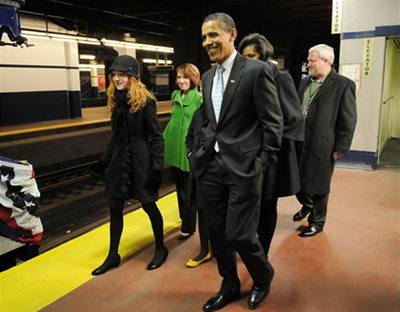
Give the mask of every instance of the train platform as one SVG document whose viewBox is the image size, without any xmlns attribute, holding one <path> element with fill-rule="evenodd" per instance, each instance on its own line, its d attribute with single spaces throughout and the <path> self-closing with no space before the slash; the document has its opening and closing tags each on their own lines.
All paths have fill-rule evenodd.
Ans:
<svg viewBox="0 0 400 312">
<path fill-rule="evenodd" d="M 400 238 L 399 234 L 400 194 L 400 169 L 385 168 L 374 171 L 337 169 L 334 175 L 329 203 L 327 223 L 324 232 L 309 238 L 299 238 L 296 229 L 307 222 L 292 223 L 292 216 L 300 207 L 294 197 L 280 199 L 278 206 L 278 223 L 270 254 L 270 260 L 276 271 L 269 296 L 259 307 L 258 311 L 283 312 L 359 312 L 388 312 L 400 310 L 399 284 L 400 280 Z M 186 259 L 197 255 L 199 244 L 196 234 L 185 242 L 177 241 L 179 222 L 175 192 L 160 199 L 158 203 L 165 220 L 166 240 L 170 253 L 166 263 L 156 271 L 146 271 L 145 266 L 152 257 L 153 249 L 150 225 L 143 210 L 137 210 L 125 216 L 125 225 L 120 250 L 123 260 L 119 267 L 97 277 L 93 277 L 89 274 L 105 257 L 108 245 L 108 224 L 96 229 L 0 274 L 1 300 L 0 311 L 113 311 L 182 312 L 201 311 L 202 304 L 219 289 L 220 281 L 214 260 L 193 269 L 185 268 Z M 225 307 L 223 311 L 248 311 L 245 297 L 252 285 L 248 274 L 239 258 L 238 264 L 244 298 Z"/>
<path fill-rule="evenodd" d="M 19 125 L 0 127 L 0 142 L 21 139 L 43 135 L 46 135 L 64 132 L 81 130 L 108 125 L 110 120 L 110 113 L 106 106 L 96 107 L 83 108 L 81 117 L 73 119 L 66 119 L 51 121 Z M 171 101 L 158 101 L 158 115 L 160 116 L 170 114 L 171 108 Z"/>
</svg>

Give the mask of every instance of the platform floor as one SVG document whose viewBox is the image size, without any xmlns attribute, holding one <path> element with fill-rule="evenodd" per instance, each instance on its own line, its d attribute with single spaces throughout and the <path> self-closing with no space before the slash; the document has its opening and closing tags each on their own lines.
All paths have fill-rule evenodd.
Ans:
<svg viewBox="0 0 400 312">
<path fill-rule="evenodd" d="M 300 207 L 294 197 L 279 200 L 279 217 L 277 229 L 272 245 L 270 259 L 276 271 L 269 296 L 256 311 L 285 312 L 383 312 L 400 311 L 399 287 L 400 283 L 400 169 L 382 169 L 375 171 L 364 171 L 344 169 L 337 169 L 334 176 L 328 211 L 328 221 L 324 232 L 312 238 L 299 238 L 295 229 L 306 222 L 295 223 L 291 221 L 292 214 Z M 167 245 L 170 251 L 170 256 L 164 266 L 157 270 L 149 272 L 144 269 L 152 255 L 153 247 L 149 246 L 126 258 L 120 267 L 98 277 L 93 278 L 57 300 L 49 301 L 42 311 L 111 311 L 182 312 L 201 311 L 201 306 L 219 288 L 220 280 L 214 260 L 194 269 L 189 269 L 184 266 L 186 260 L 197 253 L 198 240 L 197 235 L 184 242 L 176 241 L 177 229 L 167 234 Z M 14 289 L 9 289 L 8 285 L 1 284 L 3 294 L 5 289 L 21 300 L 28 297 L 31 290 L 39 286 L 40 278 L 32 283 L 17 283 Z M 52 288 L 61 287 L 70 277 L 64 263 L 59 263 L 64 277 L 56 271 L 50 273 L 54 278 Z M 243 293 L 251 289 L 251 281 L 240 260 L 239 267 Z M 223 311 L 248 311 L 246 300 L 242 299 L 226 307 Z M 93 266 L 93 260 L 82 255 L 81 264 L 88 272 Z M 20 309 L 16 303 L 12 308 L 3 311 L 29 311 L 29 309 Z M 46 291 L 41 295 L 42 302 L 47 295 Z M 15 268 L 16 273 L 27 263 Z M 43 270 L 49 263 L 42 262 Z M 100 242 L 93 240 L 93 247 Z"/>
<path fill-rule="evenodd" d="M 380 157 L 380 165 L 381 165 L 385 167 L 395 167 L 400 168 L 400 139 L 396 138 L 391 138 L 386 144 L 384 148 Z"/>
<path fill-rule="evenodd" d="M 0 137 L 4 136 L 13 136 L 23 134 L 45 131 L 49 131 L 59 129 L 66 129 L 75 127 L 91 125 L 95 124 L 108 122 L 110 119 L 110 113 L 106 106 L 101 107 L 91 107 L 82 109 L 82 116 L 78 118 L 49 121 L 20 125 L 8 126 L 0 127 Z M 171 101 L 157 101 L 157 114 L 166 114 L 170 113 L 171 109 Z"/>
</svg>

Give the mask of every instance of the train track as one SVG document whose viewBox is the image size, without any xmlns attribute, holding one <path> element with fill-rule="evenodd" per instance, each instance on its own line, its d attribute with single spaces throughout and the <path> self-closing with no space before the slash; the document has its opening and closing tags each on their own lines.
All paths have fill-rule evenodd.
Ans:
<svg viewBox="0 0 400 312">
<path fill-rule="evenodd" d="M 45 237 L 39 251 L 43 252 L 63 243 L 88 231 L 108 221 L 108 211 L 103 193 L 104 187 L 104 181 L 93 176 L 91 169 L 97 162 L 89 162 L 80 165 L 61 170 L 37 177 L 38 186 L 41 193 L 39 212 L 45 231 Z M 174 190 L 169 169 L 170 168 L 166 168 L 163 173 L 163 184 L 160 190 L 160 197 Z M 141 207 L 139 203 L 133 200 L 126 202 L 125 212 L 132 211 Z"/>
</svg>

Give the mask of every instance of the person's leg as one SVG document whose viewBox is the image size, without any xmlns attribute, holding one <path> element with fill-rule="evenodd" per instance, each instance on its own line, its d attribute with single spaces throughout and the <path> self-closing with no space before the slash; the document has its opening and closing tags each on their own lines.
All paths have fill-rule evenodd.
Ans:
<svg viewBox="0 0 400 312">
<path fill-rule="evenodd" d="M 146 269 L 155 269 L 162 265 L 162 264 L 166 259 L 168 255 L 168 251 L 164 244 L 163 221 L 162 216 L 156 204 L 154 202 L 150 203 L 143 203 L 143 208 L 149 217 L 151 224 L 155 240 L 155 252 L 153 257 Z"/>
<path fill-rule="evenodd" d="M 178 202 L 179 214 L 181 220 L 185 219 L 184 218 L 184 213 L 185 193 L 183 192 L 184 180 L 183 182 L 182 172 L 179 168 L 172 166 L 171 168 L 174 181 L 175 181 L 177 197 Z"/>
<path fill-rule="evenodd" d="M 327 205 L 329 194 L 324 194 L 320 195 L 312 195 L 313 203 L 313 207 L 312 211 L 309 216 L 308 219 L 309 226 L 302 230 L 299 236 L 302 237 L 306 237 L 313 236 L 317 234 L 322 231 L 326 220 Z"/>
<path fill-rule="evenodd" d="M 329 196 L 329 192 L 328 194 L 317 195 L 313 195 L 313 200 L 314 204 L 313 206 L 313 210 L 308 219 L 309 223 L 309 227 L 314 225 L 318 227 L 318 228 L 322 230 L 324 226 L 326 219 L 327 209 L 327 205 Z"/>
<path fill-rule="evenodd" d="M 268 255 L 271 243 L 273 237 L 277 222 L 277 204 L 278 198 L 274 198 L 272 199 L 262 199 L 260 210 L 260 215 L 258 227 L 257 231 L 259 240 L 264 249 L 265 254 Z"/>
<path fill-rule="evenodd" d="M 110 215 L 110 245 L 108 257 L 112 257 L 118 255 L 118 250 L 121 236 L 123 228 L 123 213 L 124 201 L 121 199 L 112 199 L 109 201 Z"/>
<path fill-rule="evenodd" d="M 187 219 L 188 219 L 187 215 L 186 198 L 188 178 L 188 173 L 183 171 L 176 167 L 172 167 L 172 171 L 176 186 L 176 190 L 178 202 L 179 214 L 181 221 L 182 219 L 181 231 L 182 235 L 177 238 L 180 239 L 184 239 L 190 235 L 194 230 L 194 228 L 190 233 L 190 229 L 187 229 Z"/>
<path fill-rule="evenodd" d="M 258 173 L 255 177 L 240 181 L 240 184 L 235 184 L 233 180 L 231 181 L 226 224 L 226 235 L 229 242 L 238 252 L 254 282 L 252 289 L 247 299 L 247 302 L 250 309 L 254 309 L 265 299 L 269 292 L 271 283 L 274 275 L 274 269 L 265 256 L 264 250 L 257 237 L 257 231 L 259 223 L 261 186 L 262 173 L 260 169 Z"/>
<path fill-rule="evenodd" d="M 203 206 L 206 210 L 207 224 L 212 251 L 217 261 L 218 269 L 219 273 L 223 279 L 219 293 L 231 293 L 238 294 L 240 290 L 240 283 L 237 272 L 236 259 L 234 251 L 227 239 L 225 231 L 226 223 L 226 214 L 229 195 L 229 189 L 225 184 L 225 178 L 228 174 L 221 167 L 217 159 L 218 155 L 215 155 L 209 164 L 207 171 L 200 177 L 199 184 Z"/>
<path fill-rule="evenodd" d="M 122 232 L 123 226 L 123 214 L 124 200 L 120 199 L 108 199 L 108 205 L 110 213 L 110 243 L 108 255 L 103 264 L 92 272 L 92 275 L 99 275 L 105 273 L 109 268 L 115 267 L 119 265 L 121 259 L 118 253 L 118 249 Z"/>
<path fill-rule="evenodd" d="M 296 197 L 301 204 L 302 204 L 302 208 L 297 212 L 293 215 L 293 221 L 299 221 L 305 218 L 307 215 L 312 213 L 313 205 L 313 199 L 312 195 L 301 191 L 296 194 Z"/>
<path fill-rule="evenodd" d="M 190 191 L 186 194 L 192 198 L 188 198 L 187 202 L 197 208 L 198 216 L 198 228 L 200 243 L 200 250 L 197 256 L 188 260 L 186 263 L 187 266 L 192 268 L 200 265 L 200 264 L 212 259 L 212 256 L 209 249 L 209 239 L 207 223 L 205 211 L 201 199 L 201 195 L 198 184 L 196 180 L 192 178 L 190 186 Z"/>
<path fill-rule="evenodd" d="M 230 193 L 226 223 L 226 235 L 229 242 L 240 255 L 247 269 L 253 280 L 255 285 L 263 287 L 268 286 L 272 278 L 273 272 L 271 271 L 264 253 L 264 250 L 257 237 L 257 230 L 259 222 L 259 193 L 255 184 L 250 187 L 239 187 L 233 184 L 230 186 Z"/>
</svg>

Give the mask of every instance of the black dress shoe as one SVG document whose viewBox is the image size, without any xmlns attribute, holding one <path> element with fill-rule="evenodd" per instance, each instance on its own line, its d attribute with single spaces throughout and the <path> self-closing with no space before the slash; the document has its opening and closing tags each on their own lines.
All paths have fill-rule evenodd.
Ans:
<svg viewBox="0 0 400 312">
<path fill-rule="evenodd" d="M 106 273 L 109 269 L 114 268 L 119 266 L 121 259 L 120 255 L 118 253 L 116 256 L 108 257 L 107 258 L 102 265 L 90 273 L 95 276 L 97 275 L 100 275 Z"/>
<path fill-rule="evenodd" d="M 147 265 L 146 269 L 148 270 L 152 270 L 156 269 L 162 265 L 166 260 L 168 256 L 168 250 L 167 248 L 163 248 L 165 249 L 159 253 L 156 252 L 156 253 L 151 262 Z"/>
<path fill-rule="evenodd" d="M 317 234 L 322 231 L 322 228 L 315 225 L 305 228 L 303 231 L 300 232 L 299 236 L 302 237 L 306 237 L 313 236 Z"/>
<path fill-rule="evenodd" d="M 240 292 L 220 292 L 215 296 L 209 299 L 203 306 L 203 311 L 207 312 L 211 311 L 215 311 L 221 309 L 230 303 L 239 300 L 241 297 Z"/>
<path fill-rule="evenodd" d="M 299 221 L 305 218 L 311 211 L 311 209 L 307 207 L 303 206 L 300 210 L 293 215 L 293 221 Z"/>
<path fill-rule="evenodd" d="M 269 292 L 270 286 L 269 288 L 269 285 L 264 287 L 257 286 L 253 286 L 253 287 L 248 298 L 248 303 L 249 309 L 256 309 L 264 299 L 265 299 Z"/>
</svg>

